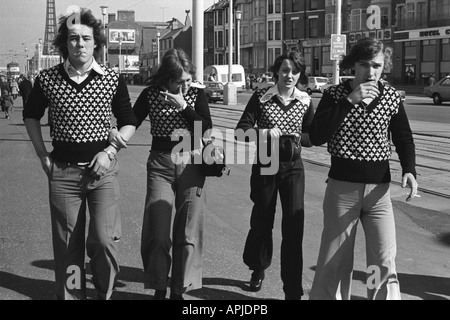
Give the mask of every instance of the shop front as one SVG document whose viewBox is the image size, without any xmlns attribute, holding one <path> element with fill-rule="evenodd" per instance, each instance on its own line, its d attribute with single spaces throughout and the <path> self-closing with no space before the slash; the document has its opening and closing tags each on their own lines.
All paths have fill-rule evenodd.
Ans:
<svg viewBox="0 0 450 320">
<path fill-rule="evenodd" d="M 398 31 L 394 33 L 394 67 L 395 83 L 403 85 L 422 86 L 428 85 L 430 77 L 434 77 L 437 81 L 450 73 L 450 26 L 445 27 L 441 27 L 403 31 Z"/>
</svg>

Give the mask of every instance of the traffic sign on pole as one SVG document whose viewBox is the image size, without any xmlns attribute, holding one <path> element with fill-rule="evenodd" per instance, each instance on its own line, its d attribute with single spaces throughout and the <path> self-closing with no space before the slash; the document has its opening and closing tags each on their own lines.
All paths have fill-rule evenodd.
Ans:
<svg viewBox="0 0 450 320">
<path fill-rule="evenodd" d="M 346 35 L 338 34 L 332 34 L 331 37 L 331 42 L 330 59 L 333 60 L 341 60 L 341 56 L 342 56 L 346 54 Z"/>
</svg>

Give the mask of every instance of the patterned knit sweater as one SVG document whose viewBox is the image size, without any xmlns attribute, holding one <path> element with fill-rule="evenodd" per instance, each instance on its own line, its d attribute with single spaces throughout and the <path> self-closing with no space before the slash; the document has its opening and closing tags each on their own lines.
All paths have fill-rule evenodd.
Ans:
<svg viewBox="0 0 450 320">
<path fill-rule="evenodd" d="M 148 115 L 150 122 L 150 133 L 152 136 L 152 150 L 171 151 L 175 145 L 180 141 L 171 141 L 172 134 L 186 129 L 192 137 L 194 133 L 194 122 L 199 121 L 202 126 L 202 134 L 208 129 L 212 128 L 212 123 L 207 98 L 201 84 L 194 83 L 184 96 L 187 106 L 182 112 L 178 112 L 175 107 L 166 102 L 160 92 L 165 90 L 160 87 L 151 85 L 142 91 L 135 104 L 133 110 L 137 118 L 139 127 Z M 192 147 L 194 147 L 194 139 L 192 139 Z"/>
<path fill-rule="evenodd" d="M 79 84 L 71 80 L 63 67 L 63 63 L 40 73 L 36 81 L 23 112 L 23 118 L 32 118 L 40 120 L 43 116 L 47 107 L 50 129 L 50 134 L 53 144 L 52 156 L 55 160 L 73 163 L 91 161 L 94 155 L 108 146 L 108 136 L 111 126 L 112 113 L 116 117 L 118 126 L 131 125 L 136 125 L 136 119 L 133 113 L 127 88 L 125 83 L 116 71 L 102 66 L 106 75 L 100 75 L 92 70 L 86 80 Z"/>
<path fill-rule="evenodd" d="M 256 90 L 250 99 L 235 129 L 251 130 L 266 129 L 271 129 L 277 127 L 284 133 L 308 133 L 310 124 L 313 118 L 314 111 L 311 99 L 306 93 L 301 99 L 295 99 L 286 106 L 282 104 L 276 95 L 264 103 L 260 101 L 263 96 L 270 88 L 265 88 Z M 302 135 L 302 145 L 309 146 L 309 139 L 305 139 L 305 135 Z M 257 131 L 257 137 L 260 137 Z"/>
<path fill-rule="evenodd" d="M 313 144 L 318 145 L 328 143 L 328 151 L 331 156 L 331 166 L 328 177 L 339 180 L 363 183 L 385 183 L 391 181 L 389 162 L 391 155 L 391 148 L 390 135 L 399 156 L 404 174 L 408 172 L 416 176 L 415 165 L 415 148 L 411 130 L 400 95 L 391 86 L 378 83 L 380 95 L 365 108 L 362 104 L 352 105 L 346 98 L 352 91 L 349 81 L 335 86 L 331 86 L 324 94 L 319 104 L 313 121 L 311 125 L 310 138 Z"/>
</svg>

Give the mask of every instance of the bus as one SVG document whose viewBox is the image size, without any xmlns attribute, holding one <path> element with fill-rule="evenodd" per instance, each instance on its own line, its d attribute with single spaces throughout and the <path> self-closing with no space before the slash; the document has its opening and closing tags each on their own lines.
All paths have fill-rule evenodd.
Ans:
<svg viewBox="0 0 450 320">
<path fill-rule="evenodd" d="M 15 79 L 20 76 L 20 68 L 18 63 L 16 62 L 11 62 L 7 64 L 7 77 L 8 79 L 13 78 Z"/>
</svg>

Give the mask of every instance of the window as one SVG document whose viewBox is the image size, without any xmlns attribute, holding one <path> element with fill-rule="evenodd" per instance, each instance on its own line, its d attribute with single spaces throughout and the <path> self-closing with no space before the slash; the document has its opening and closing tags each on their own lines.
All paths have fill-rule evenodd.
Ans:
<svg viewBox="0 0 450 320">
<path fill-rule="evenodd" d="M 268 21 L 268 40 L 273 40 L 274 25 L 274 21 Z"/>
<path fill-rule="evenodd" d="M 275 13 L 281 13 L 281 0 L 275 0 Z"/>
<path fill-rule="evenodd" d="M 221 10 L 216 11 L 217 14 L 216 25 L 223 25 L 223 11 Z"/>
<path fill-rule="evenodd" d="M 441 54 L 442 60 L 445 61 L 450 61 L 450 39 L 442 39 Z"/>
<path fill-rule="evenodd" d="M 440 20 L 447 19 L 450 15 L 450 0 L 430 0 L 430 20 Z"/>
<path fill-rule="evenodd" d="M 270 65 L 272 65 L 275 59 L 274 58 L 274 49 L 272 48 L 268 48 L 268 60 Z"/>
<path fill-rule="evenodd" d="M 268 14 L 273 14 L 274 12 L 274 5 L 273 0 L 269 0 L 268 3 Z"/>
<path fill-rule="evenodd" d="M 437 41 L 435 40 L 425 40 L 427 41 L 423 41 L 422 52 L 423 57 L 423 61 L 435 61 L 436 59 L 436 52 L 435 47 L 436 49 Z"/>
<path fill-rule="evenodd" d="M 242 43 L 245 44 L 252 42 L 250 40 L 250 31 L 248 26 L 243 26 L 242 29 L 242 34 L 241 32 L 242 38 Z"/>
<path fill-rule="evenodd" d="M 426 3 L 424 2 L 418 2 L 417 5 L 417 27 L 426 27 L 427 25 L 427 20 L 426 22 L 427 17 L 426 8 Z"/>
<path fill-rule="evenodd" d="M 313 19 L 309 19 L 309 37 L 312 38 L 316 38 L 318 35 L 318 19 L 316 18 L 311 18 Z"/>
<path fill-rule="evenodd" d="M 325 65 L 333 65 L 333 63 L 330 57 L 330 47 L 325 47 L 327 46 L 323 47 L 322 48 L 322 64 Z"/>
<path fill-rule="evenodd" d="M 397 25 L 398 29 L 406 29 L 406 21 L 405 16 L 406 10 L 404 6 L 398 6 L 397 9 Z"/>
<path fill-rule="evenodd" d="M 305 1 L 303 0 L 292 0 L 292 12 L 296 12 L 300 11 L 300 1 Z"/>
<path fill-rule="evenodd" d="M 276 22 L 275 20 L 275 40 L 281 40 L 281 21 L 277 20 Z"/>
<path fill-rule="evenodd" d="M 334 14 L 330 13 L 325 15 L 325 33 L 326 35 L 335 33 L 334 32 L 334 25 L 335 23 L 334 18 Z"/>
<path fill-rule="evenodd" d="M 296 20 L 291 20 L 292 22 L 292 39 L 298 39 L 300 37 L 299 30 L 299 19 L 294 19 Z"/>
<path fill-rule="evenodd" d="M 260 23 L 258 26 L 259 28 L 258 32 L 259 36 L 258 41 L 263 41 L 267 40 L 265 38 L 265 25 L 264 23 Z"/>
<path fill-rule="evenodd" d="M 310 10 L 317 10 L 318 8 L 318 0 L 310 0 Z"/>
<path fill-rule="evenodd" d="M 389 18 L 390 16 L 390 8 L 388 7 L 381 7 L 381 29 L 389 28 L 390 26 Z"/>
<path fill-rule="evenodd" d="M 349 31 L 358 31 L 362 29 L 361 26 L 362 25 L 361 21 L 362 13 L 362 9 L 354 9 L 351 11 L 352 21 L 351 30 Z"/>
<path fill-rule="evenodd" d="M 408 60 L 415 60 L 417 57 L 416 49 L 417 47 L 417 43 L 414 41 L 410 41 L 412 42 L 405 42 L 404 47 L 405 45 L 405 59 Z"/>
<path fill-rule="evenodd" d="M 406 4 L 406 11 L 407 27 L 412 27 L 414 26 L 415 14 L 415 3 L 414 3 L 411 2 Z"/>
</svg>

